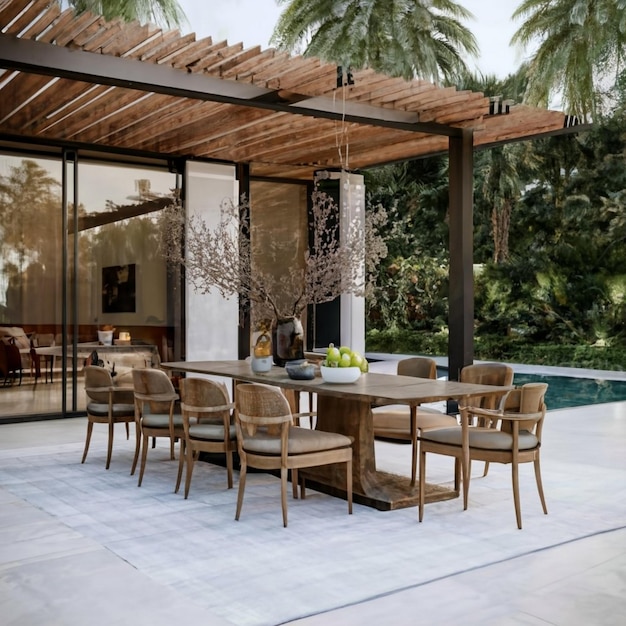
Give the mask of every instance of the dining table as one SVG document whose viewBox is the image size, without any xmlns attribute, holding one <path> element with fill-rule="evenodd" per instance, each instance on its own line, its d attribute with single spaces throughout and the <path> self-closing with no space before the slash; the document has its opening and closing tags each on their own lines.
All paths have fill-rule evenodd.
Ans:
<svg viewBox="0 0 626 626">
<path fill-rule="evenodd" d="M 79 361 L 88 359 L 95 351 L 101 357 L 106 355 L 106 359 L 114 364 L 125 356 L 136 354 L 144 357 L 145 366 L 152 366 L 158 357 L 157 345 L 140 342 L 133 344 L 105 345 L 95 342 L 81 342 L 77 344 L 76 356 Z M 61 359 L 64 354 L 64 348 L 61 344 L 51 346 L 37 346 L 26 349 L 21 349 L 19 353 L 29 354 L 33 351 L 45 360 L 45 382 L 48 382 L 48 377 L 52 383 L 55 359 Z M 73 346 L 69 343 L 65 348 L 65 359 L 73 359 Z"/>
<path fill-rule="evenodd" d="M 205 375 L 233 380 L 235 385 L 242 382 L 260 383 L 301 392 L 316 393 L 316 429 L 340 433 L 351 437 L 353 441 L 353 497 L 356 502 L 381 510 L 391 510 L 418 505 L 418 486 L 412 485 L 409 477 L 376 469 L 376 463 L 372 405 L 389 404 L 401 404 L 414 407 L 424 403 L 451 400 L 466 404 L 476 397 L 504 395 L 513 386 L 499 386 L 458 382 L 370 372 L 362 374 L 355 383 L 326 383 L 318 374 L 311 380 L 296 380 L 289 377 L 284 367 L 273 366 L 268 373 L 254 373 L 248 360 L 217 360 L 213 361 L 183 361 L 162 363 L 160 367 L 176 373 Z M 306 470 L 307 483 L 323 492 L 345 498 L 345 469 L 338 464 Z M 458 497 L 460 492 L 446 485 L 432 484 L 427 482 L 425 502 L 432 502 Z"/>
</svg>

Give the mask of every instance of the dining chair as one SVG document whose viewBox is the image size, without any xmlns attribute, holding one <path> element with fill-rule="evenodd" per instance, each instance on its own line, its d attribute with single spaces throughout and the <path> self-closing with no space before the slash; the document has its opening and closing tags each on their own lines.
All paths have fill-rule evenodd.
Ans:
<svg viewBox="0 0 626 626">
<path fill-rule="evenodd" d="M 12 385 L 15 380 L 19 380 L 19 386 L 22 382 L 23 364 L 19 348 L 12 339 L 6 340 L 0 340 L 0 369 L 4 376 L 3 386 Z"/>
<path fill-rule="evenodd" d="M 317 414 L 315 406 L 315 393 L 310 391 L 306 392 L 289 389 L 281 388 L 282 392 L 288 401 L 290 409 L 292 413 L 292 421 L 295 426 L 303 426 L 307 423 L 310 429 L 315 429 Z M 308 411 L 302 411 L 302 396 L 304 393 L 308 394 Z"/>
<path fill-rule="evenodd" d="M 141 446 L 137 447 L 130 475 L 134 475 L 139 455 L 139 447 L 141 447 L 141 463 L 138 481 L 138 487 L 142 484 L 150 438 L 167 437 L 170 442 L 170 459 L 175 460 L 174 448 L 176 440 L 184 437 L 183 419 L 176 405 L 179 398 L 168 375 L 163 370 L 152 368 L 134 368 L 132 372 L 135 406 L 135 417 L 141 433 Z"/>
<path fill-rule="evenodd" d="M 115 424 L 124 423 L 126 427 L 126 435 L 129 440 L 129 423 L 135 422 L 135 410 L 133 390 L 116 387 L 109 371 L 103 367 L 93 366 L 87 366 L 83 368 L 84 376 L 84 383 L 87 400 L 86 410 L 87 414 L 87 429 L 85 445 L 81 463 L 85 463 L 89 448 L 94 424 L 108 424 L 108 439 L 106 463 L 105 468 L 109 469 L 112 454 Z M 136 427 L 136 451 L 139 441 L 139 429 Z"/>
<path fill-rule="evenodd" d="M 243 502 L 248 467 L 266 470 L 280 470 L 283 525 L 287 528 L 287 478 L 290 469 L 293 486 L 293 496 L 297 499 L 298 469 L 338 463 L 345 464 L 348 511 L 352 514 L 352 439 L 344 435 L 294 426 L 288 401 L 279 389 L 253 383 L 244 383 L 236 385 L 236 408 L 235 419 L 238 451 L 240 460 L 240 475 L 235 519 L 239 520 Z M 304 478 L 300 477 L 301 497 L 305 498 Z"/>
<path fill-rule="evenodd" d="M 478 363 L 467 365 L 461 370 L 460 377 L 460 381 L 467 383 L 500 386 L 510 386 L 513 384 L 514 372 L 510 366 L 503 363 L 493 362 L 486 363 Z M 499 397 L 493 394 L 472 398 L 472 406 L 485 409 L 495 409 L 498 403 L 502 401 L 502 396 Z M 486 462 L 484 467 L 483 476 L 487 476 L 490 463 Z M 484 420 L 477 418 L 479 425 L 484 425 Z"/>
<path fill-rule="evenodd" d="M 398 405 L 373 406 L 372 411 L 375 437 L 388 440 L 409 441 L 412 445 L 411 476 L 411 485 L 415 485 L 416 477 L 418 450 L 418 433 L 428 429 L 445 427 L 458 425 L 457 418 L 430 407 Z M 399 361 L 397 367 L 397 374 L 400 375 L 420 378 L 437 379 L 436 361 L 427 357 L 411 357 Z"/>
<path fill-rule="evenodd" d="M 544 400 L 548 385 L 544 383 L 528 383 L 520 388 L 512 390 L 506 395 L 500 409 L 488 409 L 469 406 L 461 407 L 461 426 L 428 431 L 420 434 L 419 522 L 423 519 L 425 496 L 425 474 L 426 454 L 430 452 L 455 457 L 455 489 L 459 490 L 459 479 L 463 488 L 463 509 L 467 509 L 472 460 L 511 464 L 513 493 L 517 525 L 520 530 L 522 526 L 519 490 L 519 464 L 533 462 L 537 487 L 543 510 L 547 514 L 540 470 L 540 454 L 543 424 L 546 408 Z M 483 425 L 477 425 L 477 419 L 482 420 Z"/>
<path fill-rule="evenodd" d="M 30 355 L 31 359 L 30 368 L 30 374 L 36 383 L 41 374 L 41 368 L 42 362 L 44 367 L 45 381 L 47 384 L 49 375 L 52 382 L 52 370 L 54 366 L 54 356 L 47 354 L 40 354 L 37 348 L 47 348 L 54 345 L 54 334 L 50 333 L 38 333 L 30 338 Z"/>
<path fill-rule="evenodd" d="M 186 469 L 184 497 L 188 497 L 194 466 L 200 452 L 222 453 L 226 456 L 227 484 L 230 490 L 233 486 L 233 453 L 236 449 L 236 431 L 232 415 L 235 405 L 231 402 L 225 385 L 212 380 L 193 377 L 180 380 L 181 406 L 184 434 L 179 459 L 179 469 L 175 492 L 179 491 L 184 465 Z"/>
</svg>

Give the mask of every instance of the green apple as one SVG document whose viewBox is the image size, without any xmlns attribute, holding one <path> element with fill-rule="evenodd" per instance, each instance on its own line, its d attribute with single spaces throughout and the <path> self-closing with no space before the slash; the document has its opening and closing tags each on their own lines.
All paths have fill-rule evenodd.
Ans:
<svg viewBox="0 0 626 626">
<path fill-rule="evenodd" d="M 328 366 L 333 366 L 333 364 L 338 364 L 341 358 L 341 354 L 338 348 L 334 347 L 331 343 L 327 351 L 326 359 L 330 365 Z"/>
<path fill-rule="evenodd" d="M 369 370 L 369 365 L 367 360 L 363 356 L 362 361 L 360 368 L 362 373 L 367 373 Z"/>
<path fill-rule="evenodd" d="M 351 354 L 351 348 L 347 346 L 341 346 L 339 349 L 339 350 L 342 355 L 348 353 L 346 354 Z"/>
<path fill-rule="evenodd" d="M 343 353 L 345 354 L 342 354 L 339 362 L 339 367 L 350 367 L 351 363 L 351 355 L 347 353 Z"/>
<path fill-rule="evenodd" d="M 357 352 L 353 352 L 351 355 L 351 366 L 356 367 L 361 367 L 363 361 L 363 357 Z"/>
</svg>

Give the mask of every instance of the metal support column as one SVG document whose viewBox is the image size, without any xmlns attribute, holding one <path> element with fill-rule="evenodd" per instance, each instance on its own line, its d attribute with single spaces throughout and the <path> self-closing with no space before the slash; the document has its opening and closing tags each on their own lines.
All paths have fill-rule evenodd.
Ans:
<svg viewBox="0 0 626 626">
<path fill-rule="evenodd" d="M 240 322 L 238 332 L 238 359 L 244 359 L 250 355 L 251 320 L 250 301 L 240 296 L 239 301 L 239 310 Z M 246 164 L 237 164 L 237 177 L 239 184 L 239 198 L 237 199 L 238 203 L 243 195 L 246 197 L 249 203 L 251 202 L 250 193 L 250 167 Z M 247 216 L 240 215 L 240 218 L 246 217 L 250 224 L 250 206 L 245 209 Z M 245 236 L 250 237 L 251 233 L 247 232 Z"/>
<path fill-rule="evenodd" d="M 461 137 L 449 137 L 449 248 L 450 256 L 449 279 L 449 343 L 448 350 L 449 380 L 458 380 L 463 367 L 473 362 L 474 351 L 473 336 L 474 308 L 473 263 L 473 131 L 464 129 Z"/>
</svg>

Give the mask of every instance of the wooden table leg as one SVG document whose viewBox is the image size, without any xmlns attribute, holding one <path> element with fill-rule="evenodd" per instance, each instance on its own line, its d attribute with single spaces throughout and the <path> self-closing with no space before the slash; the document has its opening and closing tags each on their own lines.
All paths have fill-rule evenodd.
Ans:
<svg viewBox="0 0 626 626">
<path fill-rule="evenodd" d="M 373 422 L 370 403 L 358 400 L 333 397 L 320 394 L 317 399 L 317 429 L 344 434 L 353 437 L 353 493 L 355 501 L 382 510 L 390 510 L 418 505 L 418 485 L 411 485 L 411 478 L 376 470 Z M 345 465 L 338 464 L 305 470 L 307 481 L 322 491 L 345 497 Z M 436 485 L 427 485 L 426 503 L 458 497 L 458 491 Z"/>
</svg>

